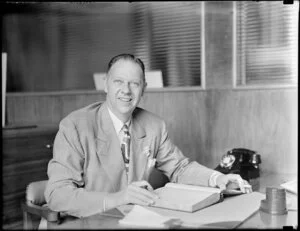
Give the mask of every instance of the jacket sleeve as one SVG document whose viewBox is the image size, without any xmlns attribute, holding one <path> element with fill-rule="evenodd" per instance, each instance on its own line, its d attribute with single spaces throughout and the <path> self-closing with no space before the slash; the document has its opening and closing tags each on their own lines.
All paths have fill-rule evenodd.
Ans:
<svg viewBox="0 0 300 231">
<path fill-rule="evenodd" d="M 210 175 L 215 171 L 200 164 L 195 161 L 190 161 L 190 159 L 184 156 L 179 148 L 172 143 L 168 135 L 165 122 L 163 122 L 160 136 L 159 147 L 158 152 L 156 157 L 157 161 L 157 168 L 163 172 L 170 180 L 172 182 L 179 183 L 196 185 L 209 186 Z"/>
<path fill-rule="evenodd" d="M 45 194 L 46 201 L 48 204 L 49 208 L 55 211 L 64 212 L 70 215 L 78 217 L 85 217 L 102 211 L 103 204 L 103 199 L 106 193 L 102 192 L 94 192 L 85 190 L 84 185 L 83 172 L 83 168 L 85 156 L 84 153 L 75 124 L 70 119 L 66 118 L 61 121 L 58 132 L 55 138 L 53 152 L 53 156 L 48 165 L 48 175 L 49 179 L 46 187 Z"/>
</svg>

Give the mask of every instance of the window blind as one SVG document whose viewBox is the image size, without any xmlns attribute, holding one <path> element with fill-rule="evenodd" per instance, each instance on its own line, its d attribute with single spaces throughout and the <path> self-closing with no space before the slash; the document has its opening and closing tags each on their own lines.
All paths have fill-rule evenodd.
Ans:
<svg viewBox="0 0 300 231">
<path fill-rule="evenodd" d="M 165 87 L 174 86 L 193 86 L 201 84 L 201 2 L 134 2 L 132 5 L 132 28 L 135 54 L 142 58 L 145 64 L 147 70 L 161 70 L 163 75 L 163 82 Z"/>
<path fill-rule="evenodd" d="M 289 5 L 284 5 L 281 1 L 277 2 L 262 2 L 247 2 L 243 1 L 237 3 L 237 34 L 238 50 L 237 61 L 239 72 L 238 84 L 290 83 L 297 83 L 298 53 L 298 24 L 299 2 Z"/>
<path fill-rule="evenodd" d="M 106 71 L 108 61 L 114 56 L 120 53 L 132 53 L 131 44 L 129 3 L 70 3 L 53 2 L 49 3 L 34 3 L 26 4 L 26 11 L 19 13 L 18 11 L 13 14 L 8 14 L 5 19 L 6 46 L 10 56 L 8 71 L 9 80 L 8 83 L 17 90 L 35 91 L 54 90 L 87 89 L 94 89 L 93 74 Z M 22 80 L 21 86 L 14 86 L 17 84 L 13 80 L 17 78 Z"/>
<path fill-rule="evenodd" d="M 107 63 L 112 56 L 120 53 L 131 52 L 130 45 L 130 35 L 127 31 L 129 26 L 128 23 L 129 14 L 128 3 L 100 3 L 53 3 L 48 6 L 42 5 L 44 10 L 55 15 L 60 19 L 59 23 L 55 25 L 55 30 L 59 31 L 61 36 L 59 43 L 61 53 L 61 57 L 64 62 L 63 75 L 65 76 L 63 84 L 72 89 L 77 88 L 88 88 L 93 82 L 92 77 L 95 72 L 105 72 Z M 76 78 L 73 76 L 79 76 Z"/>
</svg>

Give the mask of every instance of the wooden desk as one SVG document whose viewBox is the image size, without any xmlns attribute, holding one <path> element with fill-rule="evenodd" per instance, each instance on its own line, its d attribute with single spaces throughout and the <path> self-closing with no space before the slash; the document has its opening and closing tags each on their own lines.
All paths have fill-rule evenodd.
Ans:
<svg viewBox="0 0 300 231">
<path fill-rule="evenodd" d="M 293 226 L 298 227 L 298 211 L 288 211 L 288 214 L 284 215 L 272 215 L 265 213 L 261 211 L 258 211 L 255 213 L 241 224 L 238 228 L 253 228 L 262 229 L 281 228 L 284 226 Z M 266 190 L 266 187 L 277 187 L 281 184 L 288 181 L 296 178 L 297 176 L 291 174 L 287 174 L 283 175 L 284 174 L 263 173 L 260 178 L 259 183 L 258 191 L 265 194 Z M 298 198 L 297 195 L 292 194 L 287 191 L 287 198 L 291 199 L 293 204 L 298 204 L 297 202 Z"/>
<path fill-rule="evenodd" d="M 118 222 L 123 216 L 121 212 L 115 209 L 108 214 L 98 214 L 85 218 L 80 219 L 72 217 L 66 217 L 60 225 L 55 224 L 48 222 L 48 228 L 51 229 L 124 229 L 124 227 L 120 226 Z M 288 211 L 288 214 L 284 215 L 271 215 L 260 211 L 256 211 L 253 215 L 237 226 L 237 228 L 243 229 L 246 228 L 283 228 L 283 226 L 291 226 L 298 227 L 298 223 L 297 219 L 298 211 Z M 265 188 L 269 186 L 277 186 L 286 181 L 291 180 L 296 176 L 290 175 L 266 174 L 262 174 L 259 181 L 259 186 L 258 191 L 265 193 Z M 296 203 L 297 196 L 293 194 L 294 203 Z"/>
</svg>

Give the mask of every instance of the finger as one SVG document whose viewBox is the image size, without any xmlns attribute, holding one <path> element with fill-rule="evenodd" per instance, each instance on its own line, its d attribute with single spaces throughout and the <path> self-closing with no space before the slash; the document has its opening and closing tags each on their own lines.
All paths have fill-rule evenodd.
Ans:
<svg viewBox="0 0 300 231">
<path fill-rule="evenodd" d="M 244 186 L 246 193 L 251 193 L 252 191 L 252 186 L 247 182 L 249 181 L 244 180 Z"/>
<path fill-rule="evenodd" d="M 230 189 L 235 189 L 235 190 L 240 188 L 238 182 L 234 180 L 235 181 L 229 181 L 229 183 L 227 183 L 226 188 L 232 190 Z"/>
<path fill-rule="evenodd" d="M 237 183 L 240 189 L 244 194 L 245 192 L 244 181 L 241 177 L 240 175 L 236 174 L 231 174 L 230 177 L 229 181 Z"/>
<path fill-rule="evenodd" d="M 237 179 L 240 190 L 244 193 L 246 193 L 246 190 L 244 180 L 239 176 Z"/>
<path fill-rule="evenodd" d="M 135 191 L 133 190 L 129 192 L 129 199 L 131 203 L 143 205 L 150 205 L 154 203 L 154 199 L 151 198 L 146 195 L 143 194 L 138 191 Z M 144 190 L 143 188 L 142 190 Z"/>
<path fill-rule="evenodd" d="M 142 183 L 144 183 L 143 188 L 144 186 L 147 190 L 151 191 L 154 191 L 153 187 L 146 181 L 144 182 Z"/>
<path fill-rule="evenodd" d="M 152 201 L 144 200 L 140 198 L 135 197 L 131 197 L 129 200 L 129 203 L 134 204 L 145 206 L 148 206 L 152 204 Z"/>
<path fill-rule="evenodd" d="M 142 188 L 145 188 L 151 191 L 153 191 L 153 187 L 149 184 L 150 183 L 144 180 L 142 181 L 138 181 L 131 183 L 134 185 L 138 186 Z"/>
<path fill-rule="evenodd" d="M 247 194 L 252 192 L 252 188 L 250 188 L 246 187 L 245 190 L 245 191 Z"/>
<path fill-rule="evenodd" d="M 158 198 L 158 196 L 152 191 L 150 191 L 146 189 L 140 187 L 136 185 L 133 185 L 130 187 L 131 191 L 132 191 L 136 193 L 140 194 L 152 200 L 154 200 Z"/>
<path fill-rule="evenodd" d="M 219 187 L 221 191 L 226 190 L 226 184 L 222 183 L 218 185 L 220 186 Z"/>
</svg>

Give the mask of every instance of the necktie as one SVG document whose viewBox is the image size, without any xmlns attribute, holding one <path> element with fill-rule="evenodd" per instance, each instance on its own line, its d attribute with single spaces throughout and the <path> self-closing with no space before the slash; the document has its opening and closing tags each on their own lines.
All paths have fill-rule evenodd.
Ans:
<svg viewBox="0 0 300 231">
<path fill-rule="evenodd" d="M 121 150 L 123 158 L 125 165 L 126 172 L 127 174 L 129 169 L 129 165 L 130 147 L 130 136 L 128 127 L 125 123 L 122 129 L 123 133 L 123 136 L 121 146 Z"/>
</svg>

